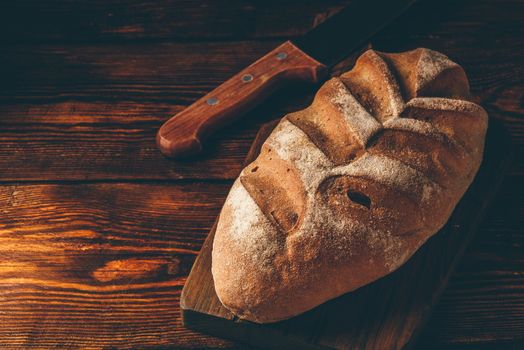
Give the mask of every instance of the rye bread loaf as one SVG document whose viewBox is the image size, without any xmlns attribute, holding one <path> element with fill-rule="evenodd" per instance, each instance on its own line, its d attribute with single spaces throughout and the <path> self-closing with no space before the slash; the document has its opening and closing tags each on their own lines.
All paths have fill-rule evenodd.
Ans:
<svg viewBox="0 0 524 350">
<path fill-rule="evenodd" d="M 463 69 L 440 53 L 425 49 L 393 54 L 369 50 L 360 57 L 352 70 L 328 81 L 320 88 L 310 107 L 284 116 L 264 144 L 258 158 L 244 169 L 233 185 L 220 215 L 212 252 L 212 271 L 217 295 L 225 307 L 241 318 L 261 323 L 279 321 L 302 313 L 328 300 L 361 287 L 397 269 L 431 236 L 441 228 L 472 181 L 481 163 L 487 123 L 487 113 L 471 100 L 468 81 Z"/>
</svg>

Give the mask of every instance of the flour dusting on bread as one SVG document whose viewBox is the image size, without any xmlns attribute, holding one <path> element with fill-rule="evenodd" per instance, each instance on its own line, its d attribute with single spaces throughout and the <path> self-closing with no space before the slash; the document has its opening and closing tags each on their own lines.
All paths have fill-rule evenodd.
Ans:
<svg viewBox="0 0 524 350">
<path fill-rule="evenodd" d="M 346 122 L 350 128 L 355 134 L 363 146 L 365 146 L 370 138 L 382 129 L 382 125 L 370 114 L 360 104 L 348 90 L 346 86 L 338 78 L 333 78 L 334 85 L 336 86 L 335 94 L 331 101 L 340 109 Z"/>
<path fill-rule="evenodd" d="M 438 52 L 430 50 L 421 50 L 420 57 L 416 67 L 417 75 L 417 90 L 421 90 L 425 86 L 435 79 L 438 75 L 447 69 L 459 67 L 456 63 L 450 60 L 444 55 Z"/>
</svg>

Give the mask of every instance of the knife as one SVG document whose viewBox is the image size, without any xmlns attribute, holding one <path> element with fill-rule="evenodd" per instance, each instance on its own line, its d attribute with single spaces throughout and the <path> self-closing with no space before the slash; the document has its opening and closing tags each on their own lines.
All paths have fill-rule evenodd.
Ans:
<svg viewBox="0 0 524 350">
<path fill-rule="evenodd" d="M 287 83 L 293 81 L 301 81 L 319 83 L 329 76 L 329 69 L 346 57 L 360 46 L 370 37 L 410 7 L 416 0 L 354 0 L 343 9 L 301 37 L 287 41 L 277 47 L 164 123 L 157 133 L 157 145 L 164 155 L 175 158 L 183 158 L 200 152 L 206 139 L 209 135 L 242 116 Z"/>
</svg>

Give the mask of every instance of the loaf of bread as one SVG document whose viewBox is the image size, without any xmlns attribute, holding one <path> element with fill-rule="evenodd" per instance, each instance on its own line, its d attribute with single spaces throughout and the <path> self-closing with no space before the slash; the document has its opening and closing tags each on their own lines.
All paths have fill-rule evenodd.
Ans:
<svg viewBox="0 0 524 350">
<path fill-rule="evenodd" d="M 429 238 L 445 224 L 457 203 L 472 181 L 481 163 L 487 124 L 487 113 L 471 100 L 468 81 L 463 69 L 442 54 L 425 48 L 397 54 L 384 53 L 369 50 L 360 57 L 352 70 L 328 81 L 320 88 L 312 104 L 306 109 L 286 115 L 264 143 L 258 158 L 244 169 L 232 187 L 220 215 L 212 252 L 212 271 L 216 292 L 223 305 L 240 318 L 260 323 L 279 321 L 302 313 L 324 302 L 374 281 L 398 268 Z"/>
</svg>

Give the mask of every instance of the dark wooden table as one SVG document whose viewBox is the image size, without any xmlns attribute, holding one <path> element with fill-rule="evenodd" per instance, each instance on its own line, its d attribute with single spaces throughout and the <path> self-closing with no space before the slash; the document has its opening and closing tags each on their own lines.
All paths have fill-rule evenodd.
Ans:
<svg viewBox="0 0 524 350">
<path fill-rule="evenodd" d="M 182 328 L 178 301 L 184 281 L 260 124 L 308 104 L 313 88 L 294 86 L 251 113 L 246 120 L 214 137 L 208 151 L 196 160 L 175 163 L 163 158 L 154 145 L 154 134 L 162 122 L 285 39 L 300 35 L 341 8 L 348 0 L 310 1 L 281 0 L 277 1 L 175 0 L 155 1 L 8 1 L 0 4 L 0 338 L 0 348 L 87 348 L 91 349 L 166 348 L 243 348 L 239 345 Z M 514 145 L 514 162 L 502 188 L 421 336 L 417 349 L 523 349 L 524 343 L 524 1 L 511 0 L 468 0 L 421 3 L 371 41 L 376 50 L 399 51 L 422 46 L 442 51 L 466 68 L 473 89 L 492 118 L 504 121 Z"/>
</svg>

